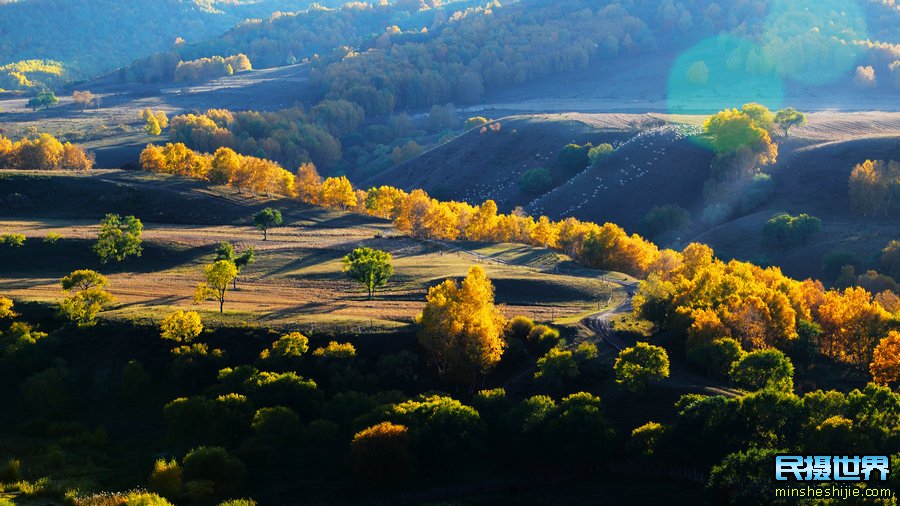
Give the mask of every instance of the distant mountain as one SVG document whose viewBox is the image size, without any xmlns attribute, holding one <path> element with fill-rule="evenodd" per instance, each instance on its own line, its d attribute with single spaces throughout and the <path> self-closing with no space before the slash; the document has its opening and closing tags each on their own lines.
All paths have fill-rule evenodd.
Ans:
<svg viewBox="0 0 900 506">
<path fill-rule="evenodd" d="M 171 48 L 178 38 L 194 41 L 215 37 L 248 18 L 268 17 L 276 11 L 297 11 L 307 8 L 312 2 L 304 0 L 22 0 L 15 2 L 0 0 L 0 66 L 26 60 L 50 60 L 61 63 L 68 79 L 87 78 L 117 68 L 138 58 Z M 320 4 L 340 4 L 340 0 L 318 0 Z"/>
</svg>

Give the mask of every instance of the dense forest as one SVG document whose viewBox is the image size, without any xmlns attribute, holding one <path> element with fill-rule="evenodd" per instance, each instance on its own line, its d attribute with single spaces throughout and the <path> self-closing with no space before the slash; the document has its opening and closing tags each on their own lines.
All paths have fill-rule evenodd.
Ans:
<svg viewBox="0 0 900 506">
<path fill-rule="evenodd" d="M 244 0 L 193 0 L 137 1 L 121 2 L 108 0 L 90 1 L 26 0 L 12 3 L 0 3 L 0 32 L 4 40 L 0 48 L 0 67 L 22 61 L 47 60 L 59 62 L 68 80 L 81 80 L 95 77 L 141 57 L 173 47 L 179 39 L 193 41 L 215 37 L 247 18 L 266 17 L 279 10 L 296 10 L 299 2 L 291 0 L 248 1 Z M 0 89 L 27 89 L 33 87 L 23 82 L 17 86 L 0 78 Z M 60 85 L 63 81 L 40 81 L 52 86 Z M 0 77 L 7 72 L 0 68 Z"/>
</svg>

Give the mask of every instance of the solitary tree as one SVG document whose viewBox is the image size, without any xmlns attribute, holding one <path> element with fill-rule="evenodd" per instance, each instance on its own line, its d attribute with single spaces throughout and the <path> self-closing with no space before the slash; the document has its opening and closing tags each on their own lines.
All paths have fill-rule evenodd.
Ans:
<svg viewBox="0 0 900 506">
<path fill-rule="evenodd" d="M 39 108 L 44 108 L 46 109 L 59 103 L 58 99 L 52 91 L 47 90 L 41 92 L 36 96 L 30 99 L 27 103 L 27 107 L 28 107 L 35 111 Z"/>
<path fill-rule="evenodd" d="M 73 92 L 72 97 L 74 103 L 81 106 L 81 109 L 84 110 L 89 106 L 93 105 L 97 99 L 96 95 L 89 91 L 85 90 L 86 91 L 77 91 Z"/>
<path fill-rule="evenodd" d="M 252 246 L 239 255 L 232 244 L 227 242 L 221 242 L 219 246 L 216 250 L 216 260 L 227 260 L 233 262 L 237 270 L 239 276 L 243 268 L 255 262 L 255 251 Z M 233 283 L 233 289 L 237 290 L 236 283 L 238 276 L 235 276 Z"/>
<path fill-rule="evenodd" d="M 140 256 L 142 252 L 141 240 L 143 225 L 140 220 L 133 216 L 128 216 L 123 219 L 118 214 L 108 214 L 101 222 L 98 240 L 93 249 L 100 259 L 101 263 L 105 263 L 112 259 L 120 262 L 129 256 Z"/>
<path fill-rule="evenodd" d="M 642 393 L 648 381 L 658 381 L 669 377 L 669 360 L 665 349 L 659 346 L 651 345 L 645 342 L 639 342 L 633 347 L 627 348 L 621 351 L 614 364 L 614 369 L 617 383 L 623 385 L 629 390 L 635 393 Z"/>
<path fill-rule="evenodd" d="M 77 270 L 60 280 L 61 287 L 68 292 L 69 296 L 60 303 L 60 313 L 71 321 L 80 326 L 90 326 L 95 324 L 97 314 L 113 301 L 113 296 L 104 290 L 108 282 L 107 278 L 97 272 L 89 270 Z"/>
<path fill-rule="evenodd" d="M 807 122 L 807 118 L 805 114 L 789 107 L 776 112 L 774 118 L 774 123 L 781 128 L 785 137 L 787 137 L 791 128 L 795 126 L 804 126 Z"/>
<path fill-rule="evenodd" d="M 385 285 L 394 272 L 391 255 L 385 252 L 366 247 L 362 247 L 354 250 L 343 258 L 345 266 L 343 270 L 353 279 L 364 285 L 368 292 L 368 298 L 371 299 L 376 289 Z"/>
<path fill-rule="evenodd" d="M 449 379 L 472 384 L 480 376 L 486 373 L 500 361 L 506 344 L 502 336 L 506 320 L 494 305 L 494 288 L 481 266 L 473 266 L 461 285 L 454 280 L 447 280 L 429 290 L 424 310 L 417 320 L 420 326 L 419 340 L 442 375 Z"/>
<path fill-rule="evenodd" d="M 205 300 L 214 300 L 219 302 L 221 314 L 223 311 L 226 294 L 229 285 L 237 275 L 237 269 L 233 262 L 225 260 L 218 260 L 213 264 L 206 266 L 204 271 L 206 282 L 199 283 L 195 294 L 195 301 L 198 303 Z"/>
<path fill-rule="evenodd" d="M 267 232 L 269 228 L 282 224 L 283 220 L 280 211 L 272 208 L 267 208 L 254 215 L 254 223 L 258 229 L 264 232 L 264 241 L 267 240 Z"/>
</svg>

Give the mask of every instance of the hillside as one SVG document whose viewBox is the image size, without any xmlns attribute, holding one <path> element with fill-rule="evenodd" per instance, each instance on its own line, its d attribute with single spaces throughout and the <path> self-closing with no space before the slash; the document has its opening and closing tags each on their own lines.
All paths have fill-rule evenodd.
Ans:
<svg viewBox="0 0 900 506">
<path fill-rule="evenodd" d="M 66 79 L 71 80 L 90 78 L 129 63 L 134 59 L 172 48 L 178 38 L 195 41 L 214 37 L 247 18 L 266 17 L 277 11 L 305 9 L 311 2 L 299 0 L 131 0 L 126 2 L 111 0 L 28 0 L 12 3 L 0 3 L 0 32 L 3 42 L 0 46 L 0 65 L 25 60 L 52 60 L 61 62 L 67 72 Z M 0 83 L 0 88 L 16 88 L 10 83 Z M 328 5 L 338 3 L 326 1 L 317 3 Z"/>
<path fill-rule="evenodd" d="M 421 187 L 442 198 L 479 202 L 494 198 L 503 210 L 522 205 L 527 213 L 561 219 L 570 216 L 599 223 L 609 221 L 640 232 L 645 214 L 656 206 L 675 204 L 690 211 L 695 227 L 681 235 L 675 246 L 692 241 L 708 242 L 724 257 L 773 262 L 795 277 L 821 276 L 822 257 L 833 250 L 851 253 L 865 265 L 872 265 L 875 253 L 888 243 L 900 223 L 895 219 L 871 220 L 850 213 L 846 182 L 853 166 L 867 159 L 896 159 L 900 137 L 900 113 L 833 113 L 811 113 L 808 125 L 793 132 L 789 140 L 781 140 L 779 162 L 769 169 L 776 189 L 770 200 L 752 214 L 709 228 L 701 218 L 706 205 L 701 191 L 708 177 L 713 154 L 686 137 L 704 117 L 612 114 L 558 114 L 520 115 L 499 119 L 500 132 L 473 130 L 365 181 L 367 186 L 400 182 L 405 189 Z M 586 169 L 574 175 L 561 175 L 555 167 L 553 188 L 538 197 L 520 192 L 517 184 L 523 172 L 534 167 L 553 167 L 561 148 L 568 143 L 609 142 L 616 146 L 615 154 L 598 167 Z M 823 231 L 813 242 L 787 250 L 763 251 L 760 240 L 763 224 L 777 212 L 806 213 L 823 219 Z M 664 119 L 674 122 L 669 126 L 636 130 L 638 124 Z"/>
<path fill-rule="evenodd" d="M 92 268 L 107 273 L 119 305 L 107 315 L 115 319 L 153 318 L 175 307 L 191 307 L 195 287 L 220 240 L 233 242 L 239 250 L 254 247 L 257 261 L 242 274 L 239 289 L 230 296 L 223 322 L 251 321 L 280 326 L 299 323 L 333 329 L 362 325 L 391 329 L 407 326 L 420 311 L 427 288 L 449 276 L 463 277 L 471 263 L 482 263 L 496 285 L 498 300 L 509 315 L 525 314 L 540 320 L 571 319 L 597 310 L 599 300 L 616 305 L 625 292 L 551 251 L 518 245 L 492 244 L 454 245 L 396 237 L 390 222 L 312 208 L 288 201 L 265 201 L 184 180 L 122 171 L 100 171 L 90 175 L 40 174 L 0 171 L 0 199 L 6 210 L 0 221 L 0 234 L 15 231 L 29 237 L 23 249 L 0 248 L 0 292 L 21 300 L 55 301 L 59 294 L 58 278 L 77 268 Z M 145 222 L 145 252 L 140 261 L 116 266 L 101 265 L 89 248 L 96 237 L 98 220 L 108 212 L 136 215 Z M 388 289 L 370 302 L 342 271 L 341 258 L 358 246 L 371 246 L 394 254 L 396 275 Z M 270 232 L 266 242 L 250 222 L 252 215 L 268 204 L 282 209 L 286 224 Z M 65 239 L 53 245 L 40 242 L 49 232 L 61 233 Z M 213 319 L 219 318 L 211 306 L 200 307 Z"/>
</svg>

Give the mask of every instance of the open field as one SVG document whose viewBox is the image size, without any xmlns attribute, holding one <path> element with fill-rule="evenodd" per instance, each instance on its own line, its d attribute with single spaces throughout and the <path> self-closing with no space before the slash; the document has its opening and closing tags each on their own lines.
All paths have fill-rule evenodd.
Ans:
<svg viewBox="0 0 900 506">
<path fill-rule="evenodd" d="M 409 324 L 420 311 L 428 288 L 449 277 L 462 277 L 472 264 L 481 262 L 496 285 L 498 301 L 508 316 L 527 315 L 541 321 L 573 319 L 619 301 L 623 296 L 621 288 L 600 279 L 598 272 L 577 268 L 557 253 L 519 245 L 465 244 L 460 246 L 420 241 L 392 235 L 392 225 L 377 220 L 311 209 L 286 212 L 287 225 L 270 231 L 268 242 L 246 221 L 259 203 L 219 202 L 232 195 L 202 193 L 207 190 L 178 179 L 155 177 L 154 183 L 142 183 L 143 174 L 109 172 L 91 176 L 53 175 L 31 180 L 28 176 L 4 175 L 19 183 L 17 193 L 36 191 L 49 176 L 49 181 L 75 180 L 88 187 L 95 182 L 114 181 L 118 184 L 145 185 L 143 194 L 157 195 L 167 190 L 154 191 L 155 185 L 184 185 L 184 191 L 195 196 L 184 201 L 180 207 L 193 206 L 197 212 L 210 204 L 210 212 L 232 222 L 224 225 L 170 223 L 145 219 L 145 255 L 118 265 L 100 265 L 89 249 L 98 230 L 95 220 L 60 218 L 59 214 L 68 214 L 64 208 L 44 209 L 39 220 L 21 217 L 0 219 L 0 231 L 26 234 L 28 240 L 23 248 L 0 248 L 0 293 L 19 299 L 50 301 L 60 298 L 58 278 L 77 268 L 94 268 L 108 275 L 118 306 L 105 315 L 112 318 L 159 318 L 173 307 L 193 308 L 193 290 L 201 279 L 203 266 L 211 261 L 217 242 L 229 240 L 240 250 L 253 246 L 258 260 L 241 274 L 237 291 L 229 293 L 224 317 L 216 316 L 212 302 L 199 305 L 210 319 L 233 323 L 248 322 L 270 326 L 317 325 L 392 328 Z M 394 255 L 396 275 L 387 288 L 371 300 L 342 273 L 341 257 L 360 245 L 386 250 Z M 56 244 L 44 244 L 40 239 L 51 232 L 61 233 L 65 239 Z M 107 211 L 121 211 L 113 203 Z"/>
</svg>

